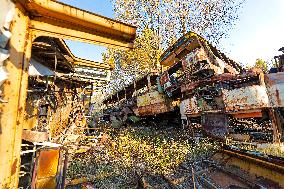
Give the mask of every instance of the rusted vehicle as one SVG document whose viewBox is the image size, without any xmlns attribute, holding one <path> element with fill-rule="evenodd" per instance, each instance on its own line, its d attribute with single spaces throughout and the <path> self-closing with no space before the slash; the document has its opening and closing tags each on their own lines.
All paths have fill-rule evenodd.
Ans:
<svg viewBox="0 0 284 189">
<path fill-rule="evenodd" d="M 162 92 L 169 98 L 173 100 L 181 99 L 180 107 L 181 119 L 188 125 L 193 122 L 201 124 L 204 131 L 211 136 L 224 139 L 228 137 L 232 137 L 241 140 L 249 140 L 280 141 L 283 130 L 283 113 L 281 109 L 283 106 L 283 80 L 283 72 L 265 74 L 260 70 L 255 69 L 245 70 L 235 62 L 228 58 L 204 39 L 195 33 L 190 32 L 182 37 L 162 55 L 160 64 L 166 66 L 171 66 L 159 77 L 158 85 Z"/>
<path fill-rule="evenodd" d="M 241 67 L 221 53 L 214 47 L 203 39 L 203 38 L 192 32 L 190 32 L 181 38 L 162 55 L 160 62 L 162 66 L 167 66 L 170 68 L 161 74 L 157 79 L 151 80 L 151 75 L 146 76 L 134 82 L 135 89 L 130 88 L 129 86 L 110 97 L 104 103 L 111 103 L 121 101 L 121 99 L 130 99 L 129 96 L 134 97 L 134 106 L 132 106 L 135 113 L 140 116 L 149 116 L 172 112 L 179 104 L 181 99 L 184 100 L 188 97 L 192 87 L 197 87 L 199 82 L 207 83 L 205 82 L 213 76 L 225 73 L 227 77 L 232 77 L 242 71 Z M 141 83 L 138 87 L 135 83 Z M 206 91 L 205 87 L 202 91 Z M 210 106 L 208 102 L 206 105 Z M 217 76 L 215 79 L 218 80 Z"/>
<path fill-rule="evenodd" d="M 161 75 L 159 83 L 165 92 L 169 96 L 177 89 L 185 91 L 189 90 L 203 80 L 205 80 L 214 76 L 222 74 L 233 75 L 239 74 L 244 69 L 236 63 L 228 58 L 222 53 L 200 36 L 190 31 L 189 33 L 180 38 L 175 44 L 170 47 L 161 55 L 160 62 L 161 66 L 169 66 L 170 68 L 165 72 Z"/>
<path fill-rule="evenodd" d="M 281 73 L 265 74 L 262 71 L 254 69 L 248 71 L 243 69 L 240 65 L 227 57 L 202 37 L 192 32 L 189 32 L 170 47 L 163 53 L 160 59 L 160 64 L 169 68 L 158 76 L 156 85 L 147 83 L 146 76 L 144 79 L 144 84 L 136 91 L 143 90 L 142 93 L 135 93 L 135 99 L 133 109 L 136 114 L 140 116 L 148 116 L 162 114 L 174 111 L 175 107 L 179 106 L 182 122 L 187 125 L 191 123 L 197 123 L 203 127 L 207 134 L 223 139 L 229 136 L 240 138 L 245 140 L 250 139 L 259 139 L 272 140 L 276 132 L 283 132 L 278 123 L 271 123 L 270 118 L 276 112 L 271 110 L 282 106 L 283 96 L 281 90 L 282 84 Z M 129 94 L 135 90 L 122 90 L 111 98 L 118 100 L 122 98 L 128 99 Z M 276 116 L 275 120 L 282 120 Z"/>
<path fill-rule="evenodd" d="M 111 97 L 112 101 L 120 101 L 121 98 L 128 100 L 130 96 L 135 97 L 132 106 L 135 113 L 140 116 L 151 116 L 164 114 L 175 111 L 179 106 L 180 117 L 184 126 L 200 125 L 206 134 L 223 140 L 229 138 L 244 141 L 278 141 L 282 140 L 283 132 L 283 106 L 284 90 L 283 86 L 284 76 L 280 69 L 283 61 L 283 55 L 277 58 L 278 67 L 277 72 L 265 74 L 260 70 L 255 68 L 248 70 L 243 69 L 239 64 L 230 59 L 203 38 L 192 32 L 190 32 L 181 38 L 164 52 L 160 59 L 160 64 L 167 69 L 156 78 L 157 83 L 147 83 L 146 76 L 138 81 L 144 84 L 134 90 L 129 88 L 121 91 Z"/>
</svg>

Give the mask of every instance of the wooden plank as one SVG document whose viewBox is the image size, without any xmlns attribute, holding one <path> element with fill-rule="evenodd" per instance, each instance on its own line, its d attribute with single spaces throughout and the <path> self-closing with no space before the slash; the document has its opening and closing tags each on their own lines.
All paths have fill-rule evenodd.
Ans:
<svg viewBox="0 0 284 189">
<path fill-rule="evenodd" d="M 23 130 L 22 137 L 22 139 L 30 142 L 44 142 L 48 141 L 49 137 L 49 134 L 46 132 L 40 132 L 27 130 Z"/>
</svg>

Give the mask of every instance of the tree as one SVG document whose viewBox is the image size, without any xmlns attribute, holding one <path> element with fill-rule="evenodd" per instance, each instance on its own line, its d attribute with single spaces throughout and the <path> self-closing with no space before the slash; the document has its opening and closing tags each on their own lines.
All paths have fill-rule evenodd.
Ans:
<svg viewBox="0 0 284 189">
<path fill-rule="evenodd" d="M 138 77 L 145 74 L 150 72 L 155 69 L 158 69 L 159 59 L 159 58 L 161 54 L 161 50 L 156 43 L 157 37 L 151 29 L 147 28 L 146 27 L 137 37 L 134 43 L 134 47 L 133 50 L 127 51 L 115 51 L 121 56 L 120 61 L 120 65 L 129 75 L 133 75 L 134 77 Z"/>
<path fill-rule="evenodd" d="M 128 51 L 120 50 L 108 49 L 107 53 L 103 54 L 103 61 L 109 64 L 114 65 L 115 68 L 112 74 L 110 85 L 107 87 L 108 91 L 117 91 L 121 89 L 136 78 L 138 78 L 150 72 L 155 70 L 159 70 L 159 58 L 161 54 L 161 49 L 157 46 L 158 44 L 156 43 L 157 37 L 151 29 L 146 28 L 137 36 L 134 42 L 134 48 Z"/>
<path fill-rule="evenodd" d="M 267 62 L 262 59 L 258 58 L 260 59 L 256 59 L 255 66 L 253 66 L 260 69 L 264 72 L 267 72 L 268 68 L 268 66 Z"/>
<path fill-rule="evenodd" d="M 237 19 L 240 8 L 245 0 L 112 0 L 114 8 L 116 19 L 134 25 L 138 26 L 138 33 L 142 31 L 146 28 L 150 28 L 155 34 L 159 36 L 159 42 L 163 49 L 164 48 L 173 43 L 175 40 L 188 31 L 193 31 L 205 37 L 213 43 L 217 44 L 219 40 L 223 37 L 232 26 Z"/>
<path fill-rule="evenodd" d="M 109 49 L 105 59 L 106 62 L 110 61 L 114 62 L 114 59 L 118 58 L 116 66 L 118 66 L 116 71 L 118 78 L 123 77 L 122 74 L 126 74 L 128 78 L 136 78 L 148 72 L 152 69 L 159 69 L 159 63 L 158 61 L 161 54 L 168 46 L 172 44 L 180 37 L 188 31 L 194 31 L 209 40 L 216 45 L 221 38 L 225 36 L 228 30 L 231 29 L 238 16 L 238 12 L 244 0 L 111 0 L 113 4 L 116 19 L 137 26 L 137 36 L 134 45 L 134 49 L 129 51 L 115 50 Z"/>
</svg>

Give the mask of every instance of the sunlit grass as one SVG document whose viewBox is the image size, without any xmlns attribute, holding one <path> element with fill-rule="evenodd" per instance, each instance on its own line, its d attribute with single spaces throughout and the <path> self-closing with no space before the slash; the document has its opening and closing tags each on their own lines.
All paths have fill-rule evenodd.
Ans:
<svg viewBox="0 0 284 189">
<path fill-rule="evenodd" d="M 69 165 L 68 172 L 69 178 L 77 178 L 85 174 L 95 175 L 95 182 L 101 186 L 106 182 L 110 182 L 111 179 L 114 182 L 120 183 L 120 188 L 126 182 L 134 183 L 133 177 L 140 177 L 145 174 L 160 175 L 165 175 L 174 172 L 182 163 L 195 161 L 201 158 L 206 158 L 219 148 L 219 144 L 211 142 L 209 139 L 201 139 L 199 144 L 195 144 L 190 140 L 190 136 L 186 130 L 181 130 L 173 129 L 168 131 L 152 129 L 129 129 L 112 130 L 107 130 L 108 139 L 96 147 L 91 149 L 85 153 L 75 155 Z"/>
</svg>

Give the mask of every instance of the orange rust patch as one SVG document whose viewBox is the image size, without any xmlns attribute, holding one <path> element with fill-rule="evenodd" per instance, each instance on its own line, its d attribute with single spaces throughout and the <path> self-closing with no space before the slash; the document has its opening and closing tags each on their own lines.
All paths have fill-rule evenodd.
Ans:
<svg viewBox="0 0 284 189">
<path fill-rule="evenodd" d="M 15 159 L 11 168 L 11 175 L 14 175 L 15 174 L 17 169 L 17 165 L 18 159 Z"/>
<path fill-rule="evenodd" d="M 8 85 L 12 84 L 11 83 L 11 81 L 8 80 L 4 82 L 7 84 Z"/>
<path fill-rule="evenodd" d="M 272 79 L 271 81 L 270 79 L 267 74 L 266 76 L 265 74 L 264 79 L 265 79 L 265 83 L 269 86 L 275 85 L 275 81 L 274 83 Z"/>
<path fill-rule="evenodd" d="M 238 118 L 247 118 L 258 117 L 262 117 L 262 112 L 253 112 L 249 113 L 244 113 L 238 114 L 234 114 L 233 117 Z"/>
<path fill-rule="evenodd" d="M 59 157 L 59 150 L 57 149 L 53 150 L 51 150 L 41 151 L 40 153 L 38 165 L 38 170 L 37 174 L 38 178 L 43 178 L 55 176 L 57 174 L 57 170 Z"/>
<path fill-rule="evenodd" d="M 281 101 L 279 91 L 280 90 L 276 89 L 276 95 L 277 103 L 280 104 L 281 104 Z"/>
</svg>

